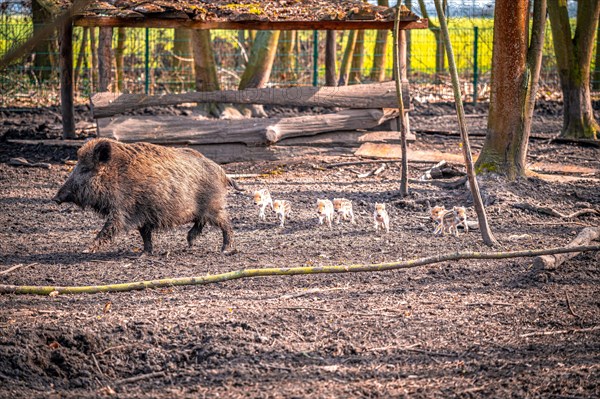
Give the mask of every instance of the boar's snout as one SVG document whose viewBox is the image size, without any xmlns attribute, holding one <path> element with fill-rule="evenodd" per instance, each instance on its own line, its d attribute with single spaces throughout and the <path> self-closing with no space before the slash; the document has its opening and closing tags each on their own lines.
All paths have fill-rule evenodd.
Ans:
<svg viewBox="0 0 600 399">
<path fill-rule="evenodd" d="M 66 184 L 61 187 L 57 193 L 52 199 L 55 202 L 60 205 L 61 204 L 65 202 L 74 202 L 74 197 L 71 191 L 67 186 L 67 184 Z"/>
</svg>

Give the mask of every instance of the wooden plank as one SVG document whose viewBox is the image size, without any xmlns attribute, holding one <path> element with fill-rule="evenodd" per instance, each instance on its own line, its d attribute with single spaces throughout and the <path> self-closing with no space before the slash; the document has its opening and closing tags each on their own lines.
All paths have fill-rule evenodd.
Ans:
<svg viewBox="0 0 600 399">
<path fill-rule="evenodd" d="M 278 88 L 257 88 L 242 90 L 230 90 L 203 92 L 194 92 L 153 96 L 142 94 L 125 94 L 105 92 L 95 94 L 91 99 L 93 118 L 101 118 L 108 117 L 128 111 L 154 106 L 165 106 L 186 103 L 209 103 L 264 104 L 290 106 L 311 106 L 357 108 L 397 108 L 397 101 L 394 82 L 335 87 L 300 87 Z M 408 81 L 403 84 L 403 95 L 409 102 Z"/>
<path fill-rule="evenodd" d="M 359 147 L 362 143 L 368 142 L 389 143 L 399 143 L 400 140 L 397 132 L 391 131 L 364 132 L 354 131 L 343 131 L 341 132 L 336 132 L 322 133 L 315 136 L 288 138 L 279 142 L 278 145 L 285 146 L 314 146 L 312 147 L 323 146 L 350 147 L 355 148 Z M 416 136 L 412 135 L 408 137 L 409 141 L 414 141 Z"/>
<path fill-rule="evenodd" d="M 59 60 L 60 68 L 60 85 L 61 107 L 63 136 L 64 139 L 72 139 L 76 137 L 75 130 L 74 105 L 73 67 L 73 27 L 69 18 L 60 30 L 60 56 Z"/>
<path fill-rule="evenodd" d="M 142 28 L 172 28 L 205 29 L 248 30 L 343 30 L 366 29 L 392 29 L 394 21 L 360 20 L 352 20 L 338 21 L 334 20 L 310 21 L 207 21 L 161 18 L 128 18 L 83 16 L 75 19 L 74 26 L 91 27 L 119 27 Z M 400 30 L 419 29 L 426 29 L 428 25 L 428 19 L 421 18 L 416 20 L 400 21 Z"/>
<path fill-rule="evenodd" d="M 398 115 L 397 110 L 389 109 L 368 109 L 360 110 L 352 109 L 330 114 L 313 115 L 285 118 L 257 118 L 234 120 L 216 120 L 206 119 L 200 120 L 185 116 L 123 116 L 112 118 L 98 119 L 98 126 L 99 136 L 110 137 L 126 142 L 145 141 L 164 144 L 205 144 L 228 143 L 242 143 L 247 145 L 262 146 L 275 143 L 285 138 L 306 136 L 310 136 L 325 132 L 355 129 L 366 129 L 373 128 Z"/>
</svg>

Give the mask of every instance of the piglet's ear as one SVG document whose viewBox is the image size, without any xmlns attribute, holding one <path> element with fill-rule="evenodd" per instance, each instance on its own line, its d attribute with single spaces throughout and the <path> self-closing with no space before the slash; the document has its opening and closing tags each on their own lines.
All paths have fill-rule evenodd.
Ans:
<svg viewBox="0 0 600 399">
<path fill-rule="evenodd" d="M 108 141 L 102 141 L 94 147 L 94 160 L 99 163 L 105 163 L 109 161 L 111 157 L 112 149 L 112 144 Z"/>
</svg>

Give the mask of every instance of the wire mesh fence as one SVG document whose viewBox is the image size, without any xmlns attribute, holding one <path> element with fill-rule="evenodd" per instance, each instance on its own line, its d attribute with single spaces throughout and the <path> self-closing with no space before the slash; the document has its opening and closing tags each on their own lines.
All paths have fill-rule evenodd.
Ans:
<svg viewBox="0 0 600 399">
<path fill-rule="evenodd" d="M 114 28 L 112 41 L 113 57 L 111 90 L 132 93 L 165 94 L 195 90 L 194 56 L 190 42 L 190 30 L 132 28 Z M 454 17 L 450 14 L 449 28 L 464 95 L 465 101 L 488 100 L 493 40 L 493 20 L 488 9 L 483 7 L 482 16 Z M 6 105 L 22 99 L 43 103 L 58 103 L 58 37 L 52 35 L 25 57 L 0 73 L 0 105 Z M 320 31 L 281 32 L 277 52 L 268 84 L 272 86 L 325 85 L 325 31 Z M 421 101 L 443 101 L 452 99 L 450 81 L 438 33 L 435 29 L 408 31 L 408 73 L 413 97 Z M 357 41 L 352 59 L 348 84 L 367 83 L 381 79 L 388 80 L 392 78 L 392 32 L 382 36 L 372 29 L 357 34 Z M 212 30 L 211 37 L 220 89 L 236 89 L 246 66 L 251 48 L 252 32 L 221 30 Z M 75 95 L 82 99 L 98 90 L 97 64 L 98 28 L 75 27 L 74 32 Z M 40 25 L 34 22 L 31 11 L 21 1 L 9 2 L 0 6 L 0 57 L 31 36 Z M 544 49 L 541 82 L 542 93 L 555 93 L 560 91 L 551 34 L 548 25 Z M 350 31 L 338 31 L 336 37 L 338 70 L 347 46 Z M 385 58 L 382 75 L 375 73 L 375 59 Z M 594 79 L 596 73 L 592 77 L 594 87 L 600 86 Z"/>
</svg>

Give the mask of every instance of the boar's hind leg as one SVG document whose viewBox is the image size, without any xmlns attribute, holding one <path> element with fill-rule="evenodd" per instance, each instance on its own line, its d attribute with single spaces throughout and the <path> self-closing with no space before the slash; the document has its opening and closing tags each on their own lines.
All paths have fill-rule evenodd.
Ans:
<svg viewBox="0 0 600 399">
<path fill-rule="evenodd" d="M 223 234 L 223 242 L 221 251 L 230 254 L 235 253 L 235 250 L 233 248 L 233 230 L 227 213 L 224 209 L 220 209 L 211 219 L 211 223 L 215 226 L 221 229 Z"/>
<path fill-rule="evenodd" d="M 143 250 L 144 253 L 152 254 L 153 250 L 152 239 L 152 227 L 148 225 L 145 225 L 141 227 L 140 226 L 139 231 L 143 240 L 144 249 Z"/>
<path fill-rule="evenodd" d="M 201 234 L 205 225 L 205 221 L 201 219 L 197 219 L 199 220 L 195 220 L 193 227 L 189 230 L 187 237 L 187 240 L 189 247 L 192 247 L 194 241 L 197 237 L 197 236 Z"/>
</svg>

